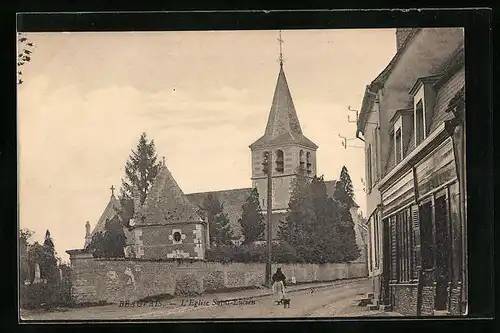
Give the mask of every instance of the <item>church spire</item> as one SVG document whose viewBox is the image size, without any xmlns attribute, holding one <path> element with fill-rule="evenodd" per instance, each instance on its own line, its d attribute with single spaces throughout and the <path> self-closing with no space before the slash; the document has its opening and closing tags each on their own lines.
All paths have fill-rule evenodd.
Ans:
<svg viewBox="0 0 500 333">
<path fill-rule="evenodd" d="M 317 149 L 317 145 L 303 135 L 299 120 L 295 108 L 283 67 L 283 52 L 282 47 L 283 41 L 280 30 L 278 40 L 280 44 L 280 51 L 279 58 L 280 68 L 271 107 L 264 135 L 252 144 L 249 148 L 255 148 L 259 146 L 264 146 L 277 144 L 294 143 L 299 144 L 312 149 Z"/>
</svg>

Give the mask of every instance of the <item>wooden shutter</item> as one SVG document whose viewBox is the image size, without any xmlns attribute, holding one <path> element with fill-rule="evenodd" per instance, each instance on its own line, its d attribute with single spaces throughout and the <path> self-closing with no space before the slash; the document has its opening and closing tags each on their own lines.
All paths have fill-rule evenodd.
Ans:
<svg viewBox="0 0 500 333">
<path fill-rule="evenodd" d="M 418 205 L 413 205 L 411 208 L 412 227 L 413 235 L 413 243 L 412 278 L 414 279 L 418 279 L 419 273 L 421 269 L 421 250 L 420 227 L 420 222 L 419 209 Z"/>
<path fill-rule="evenodd" d="M 397 247 L 397 241 L 396 243 L 397 238 L 396 221 L 395 216 L 393 216 L 389 219 L 390 227 L 390 235 L 391 243 L 390 245 L 391 249 L 390 254 L 391 252 L 391 267 L 390 272 L 391 280 L 397 280 Z"/>
<path fill-rule="evenodd" d="M 374 129 L 374 143 L 375 151 L 374 155 L 375 155 L 374 161 L 375 173 L 375 178 L 377 182 L 380 178 L 379 161 L 378 134 L 379 133 L 378 126 Z"/>
</svg>

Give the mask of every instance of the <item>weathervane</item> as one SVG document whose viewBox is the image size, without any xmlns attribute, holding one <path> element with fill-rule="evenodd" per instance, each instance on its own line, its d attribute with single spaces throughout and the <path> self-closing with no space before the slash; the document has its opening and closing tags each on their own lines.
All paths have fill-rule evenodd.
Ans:
<svg viewBox="0 0 500 333">
<path fill-rule="evenodd" d="M 281 36 L 281 30 L 279 30 L 279 38 L 277 40 L 279 41 L 280 47 L 280 51 L 279 60 L 280 66 L 283 66 L 283 59 L 282 46 L 284 42 Z"/>
</svg>

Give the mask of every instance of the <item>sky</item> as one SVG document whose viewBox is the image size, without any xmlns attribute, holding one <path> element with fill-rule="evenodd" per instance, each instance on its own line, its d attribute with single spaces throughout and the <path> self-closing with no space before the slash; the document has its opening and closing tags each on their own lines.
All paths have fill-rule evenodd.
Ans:
<svg viewBox="0 0 500 333">
<path fill-rule="evenodd" d="M 69 257 L 64 251 L 83 247 L 86 220 L 94 227 L 111 197 L 111 185 L 119 189 L 124 173 L 124 165 L 143 131 L 154 140 L 159 157 L 165 157 L 167 166 L 185 193 L 247 187 L 251 186 L 251 158 L 249 145 L 264 133 L 279 69 L 279 52 L 278 31 L 188 31 L 184 32 L 141 32 L 29 33 L 25 35 L 35 44 L 31 61 L 22 67 L 24 84 L 18 86 L 18 109 L 19 227 L 34 230 L 33 240 L 43 242 L 45 231 L 49 228 L 58 253 L 66 262 Z M 318 175 L 324 175 L 326 180 L 337 179 L 343 164 L 347 167 L 354 185 L 356 200 L 365 213 L 365 198 L 361 180 L 364 176 L 364 149 L 350 147 L 363 147 L 360 140 L 349 141 L 345 150 L 339 135 L 354 139 L 356 125 L 347 121 L 356 117 L 347 107 L 359 110 L 366 86 L 384 69 L 396 52 L 395 29 L 360 29 L 354 30 L 286 30 L 282 31 L 284 68 L 291 93 L 304 134 L 319 146 L 317 153 Z"/>
</svg>

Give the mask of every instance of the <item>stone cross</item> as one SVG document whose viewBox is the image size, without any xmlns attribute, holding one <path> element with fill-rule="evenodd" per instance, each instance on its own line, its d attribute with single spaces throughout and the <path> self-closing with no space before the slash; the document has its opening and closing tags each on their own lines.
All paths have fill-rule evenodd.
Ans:
<svg viewBox="0 0 500 333">
<path fill-rule="evenodd" d="M 112 185 L 110 189 L 111 191 L 111 195 L 114 196 L 114 191 L 115 189 L 113 185 Z"/>
</svg>

